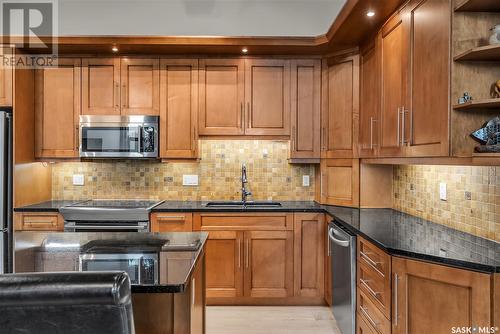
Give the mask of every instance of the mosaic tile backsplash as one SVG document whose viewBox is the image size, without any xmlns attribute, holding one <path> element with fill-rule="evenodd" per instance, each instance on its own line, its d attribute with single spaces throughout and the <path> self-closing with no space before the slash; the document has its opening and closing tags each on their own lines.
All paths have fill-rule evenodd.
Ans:
<svg viewBox="0 0 500 334">
<path fill-rule="evenodd" d="M 248 185 L 254 200 L 314 200 L 314 165 L 290 165 L 287 160 L 289 152 L 289 141 L 253 140 L 200 140 L 200 161 L 168 163 L 145 161 L 136 161 L 70 162 L 54 164 L 52 170 L 52 199 L 78 200 L 83 199 L 104 199 L 143 198 L 167 200 L 240 200 L 241 177 L 241 164 L 246 162 L 249 181 Z M 199 176 L 199 186 L 182 186 L 182 175 L 194 174 Z M 84 174 L 85 186 L 74 186 L 72 180 L 73 174 Z M 302 187 L 302 175 L 310 175 L 310 187 Z"/>
<path fill-rule="evenodd" d="M 412 215 L 462 231 L 500 242 L 500 167 L 442 166 L 430 166 L 412 165 L 410 166 L 395 166 L 393 187 L 394 191 L 393 208 Z M 447 201 L 440 200 L 439 193 L 439 187 L 441 182 L 447 183 Z"/>
</svg>

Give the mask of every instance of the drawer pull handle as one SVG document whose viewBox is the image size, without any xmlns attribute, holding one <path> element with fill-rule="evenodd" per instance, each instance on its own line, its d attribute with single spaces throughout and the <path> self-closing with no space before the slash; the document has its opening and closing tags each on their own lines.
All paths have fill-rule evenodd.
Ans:
<svg viewBox="0 0 500 334">
<path fill-rule="evenodd" d="M 373 320 L 370 316 L 368 312 L 366 307 L 360 306 L 360 309 L 363 314 L 371 324 L 372 326 L 376 328 L 378 327 L 378 323 Z"/>
<path fill-rule="evenodd" d="M 360 281 L 363 286 L 365 286 L 365 287 L 370 293 L 371 294 L 376 297 L 378 297 L 376 296 L 382 293 L 378 292 L 377 292 L 372 289 L 368 284 L 369 281 L 365 280 L 364 280 L 360 278 Z"/>
<path fill-rule="evenodd" d="M 158 219 L 165 220 L 180 221 L 184 221 L 185 219 L 185 217 L 183 216 L 157 216 Z"/>
<path fill-rule="evenodd" d="M 377 262 L 372 259 L 365 253 L 361 251 L 360 252 L 360 256 L 375 270 L 384 277 L 385 277 L 384 273 L 381 272 L 377 267 L 377 265 L 382 264 L 382 262 Z"/>
<path fill-rule="evenodd" d="M 24 222 L 26 223 L 24 224 L 48 224 L 52 225 L 56 223 L 54 221 L 46 220 L 29 220 Z"/>
</svg>

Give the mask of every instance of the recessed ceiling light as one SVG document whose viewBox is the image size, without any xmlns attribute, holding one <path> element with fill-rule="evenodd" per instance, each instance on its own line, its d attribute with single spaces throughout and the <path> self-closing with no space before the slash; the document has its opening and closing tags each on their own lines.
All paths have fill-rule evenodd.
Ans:
<svg viewBox="0 0 500 334">
<path fill-rule="evenodd" d="M 375 12 L 373 11 L 369 11 L 365 14 L 369 17 L 371 17 L 375 16 Z"/>
<path fill-rule="evenodd" d="M 119 50 L 117 46 L 113 46 L 111 50 L 114 52 L 118 52 Z"/>
<path fill-rule="evenodd" d="M 248 51 L 248 49 L 247 48 L 243 48 L 242 51 L 242 53 L 247 53 Z"/>
</svg>

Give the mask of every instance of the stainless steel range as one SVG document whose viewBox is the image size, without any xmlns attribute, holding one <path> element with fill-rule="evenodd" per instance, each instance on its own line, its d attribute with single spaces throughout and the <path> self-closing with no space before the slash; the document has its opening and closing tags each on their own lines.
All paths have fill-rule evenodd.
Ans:
<svg viewBox="0 0 500 334">
<path fill-rule="evenodd" d="M 152 208 L 162 203 L 161 201 L 138 200 L 89 200 L 61 208 L 60 212 L 64 218 L 64 230 L 68 232 L 104 232 L 108 231 L 113 232 L 148 232 L 150 229 L 150 213 Z"/>
</svg>

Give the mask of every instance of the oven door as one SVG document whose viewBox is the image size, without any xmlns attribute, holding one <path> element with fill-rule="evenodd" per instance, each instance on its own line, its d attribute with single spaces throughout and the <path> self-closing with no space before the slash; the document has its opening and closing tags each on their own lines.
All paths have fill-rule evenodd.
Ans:
<svg viewBox="0 0 500 334">
<path fill-rule="evenodd" d="M 95 221 L 64 221 L 64 231 L 67 232 L 144 232 L 142 233 L 149 232 L 149 222 L 131 222 Z"/>
<path fill-rule="evenodd" d="M 81 254 L 79 257 L 79 271 L 125 271 L 129 276 L 132 284 L 140 285 L 158 284 L 158 258 L 157 254 L 102 254 Z"/>
</svg>

